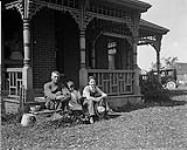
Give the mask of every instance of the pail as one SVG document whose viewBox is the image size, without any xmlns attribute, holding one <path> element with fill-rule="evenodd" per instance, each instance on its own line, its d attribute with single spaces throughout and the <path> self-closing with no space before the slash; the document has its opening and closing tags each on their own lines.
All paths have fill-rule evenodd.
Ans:
<svg viewBox="0 0 187 150">
<path fill-rule="evenodd" d="M 27 126 L 31 126 L 34 125 L 35 121 L 36 123 L 36 119 L 35 115 L 31 114 L 30 114 L 26 113 L 28 114 L 23 114 L 21 122 L 21 125 L 25 127 Z"/>
<path fill-rule="evenodd" d="M 97 109 L 97 110 L 99 113 L 103 113 L 105 110 L 106 109 L 102 106 L 98 106 Z"/>
</svg>

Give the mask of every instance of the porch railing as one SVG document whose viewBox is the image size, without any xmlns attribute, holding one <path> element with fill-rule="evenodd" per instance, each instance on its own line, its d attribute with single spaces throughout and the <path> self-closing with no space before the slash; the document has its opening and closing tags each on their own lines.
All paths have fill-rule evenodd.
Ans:
<svg viewBox="0 0 187 150">
<path fill-rule="evenodd" d="M 114 96 L 121 95 L 132 94 L 133 92 L 133 81 L 134 71 L 132 70 L 114 70 L 96 69 L 89 69 L 88 72 L 88 76 L 93 75 L 96 77 L 98 86 L 109 95 L 116 95 Z"/>
<path fill-rule="evenodd" d="M 8 96 L 11 97 L 19 98 L 21 96 L 22 92 L 22 68 L 7 68 L 8 79 L 7 78 L 8 84 Z"/>
</svg>

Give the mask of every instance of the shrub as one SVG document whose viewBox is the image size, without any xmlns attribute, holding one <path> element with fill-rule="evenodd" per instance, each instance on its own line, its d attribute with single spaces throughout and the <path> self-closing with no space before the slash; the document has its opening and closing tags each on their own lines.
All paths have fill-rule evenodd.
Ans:
<svg viewBox="0 0 187 150">
<path fill-rule="evenodd" d="M 148 102 L 159 102 L 159 103 L 164 101 L 168 101 L 169 99 L 169 97 L 168 90 L 164 89 L 161 84 L 158 80 L 156 76 L 152 74 L 148 74 L 147 79 L 145 80 L 140 79 L 140 82 L 141 92 L 144 96 L 146 104 Z"/>
</svg>

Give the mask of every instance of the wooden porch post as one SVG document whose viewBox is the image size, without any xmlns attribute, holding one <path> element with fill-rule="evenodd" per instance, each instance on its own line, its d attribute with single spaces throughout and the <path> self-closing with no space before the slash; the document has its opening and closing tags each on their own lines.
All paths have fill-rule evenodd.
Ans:
<svg viewBox="0 0 187 150">
<path fill-rule="evenodd" d="M 160 55 L 161 43 L 162 35 L 157 35 L 156 37 L 156 41 L 157 42 L 153 43 L 152 47 L 153 46 L 156 52 L 156 57 L 157 71 L 157 77 L 159 82 L 161 82 L 160 73 Z"/>
<path fill-rule="evenodd" d="M 86 42 L 85 33 L 85 29 L 81 29 L 80 32 L 80 55 L 81 57 L 80 62 L 81 60 L 80 64 L 81 66 L 79 67 L 84 68 L 86 67 L 86 49 L 85 51 L 86 47 Z"/>
<path fill-rule="evenodd" d="M 85 29 L 83 28 L 81 29 L 80 30 L 80 64 L 79 79 L 79 86 L 82 87 L 86 85 L 88 81 L 88 75 L 86 67 L 86 44 Z"/>
<path fill-rule="evenodd" d="M 5 80 L 4 76 L 5 78 L 4 73 L 4 66 L 3 62 L 5 61 L 3 61 L 4 57 L 4 53 L 3 55 L 4 51 L 2 45 L 3 41 L 2 43 L 3 39 L 2 29 L 1 18 L 1 12 L 2 14 L 1 9 L 1 0 L 0 2 L 0 34 L 1 32 L 0 39 L 0 85 L 1 87 L 0 92 L 1 96 L 0 94 L 1 100 L 0 98 L 1 108 L 1 112 L 0 112 L 2 115 L 5 111 L 5 107 L 3 99 L 4 91 L 3 93 L 4 89 L 4 84 Z"/>
<path fill-rule="evenodd" d="M 5 78 L 5 73 L 4 58 L 4 34 L 2 28 L 2 23 L 1 21 L 2 17 L 1 19 L 2 14 L 1 1 L 0 4 L 0 34 L 1 32 L 0 39 L 0 68 L 1 66 L 0 71 L 0 80 L 1 90 L 5 90 L 5 81 L 6 83 Z"/>
<path fill-rule="evenodd" d="M 23 62 L 24 64 L 22 74 L 23 72 L 22 80 L 23 78 L 23 87 L 26 95 L 24 96 L 26 96 L 26 100 L 28 101 L 33 100 L 33 76 L 32 69 L 30 65 L 30 50 L 31 46 L 30 35 L 30 20 L 26 18 L 24 18 L 23 21 L 23 44 L 24 54 L 24 58 Z"/>
<path fill-rule="evenodd" d="M 157 63 L 157 67 L 158 81 L 160 82 L 161 81 L 160 76 L 160 51 L 157 51 L 156 49 L 156 57 Z"/>
<path fill-rule="evenodd" d="M 79 79 L 79 85 L 80 87 L 84 87 L 87 84 L 88 80 L 88 72 L 86 66 L 86 29 L 89 22 L 90 22 L 92 18 L 93 17 L 89 16 L 86 17 L 87 13 L 86 15 L 86 10 L 89 6 L 89 2 L 86 0 L 82 0 L 84 1 L 80 1 L 80 7 L 81 11 L 79 15 L 80 15 L 80 17 L 77 21 L 79 25 L 80 33 L 80 62 Z"/>
<path fill-rule="evenodd" d="M 134 17 L 133 22 L 133 26 L 132 30 L 133 28 L 132 39 L 133 37 L 132 41 L 133 55 L 133 65 L 134 75 L 134 79 L 133 86 L 134 90 L 133 90 L 135 95 L 139 95 L 141 94 L 140 90 L 139 79 L 139 73 L 140 75 L 139 69 L 137 63 L 137 49 L 138 43 L 139 37 L 138 39 L 139 34 L 139 30 L 140 14 L 138 13 L 136 14 L 134 14 L 133 19 Z"/>
<path fill-rule="evenodd" d="M 139 38 L 135 37 L 133 39 L 133 62 L 134 76 L 134 80 L 133 85 L 134 83 L 133 87 L 134 85 L 134 93 L 135 95 L 139 95 L 140 93 L 139 78 L 139 69 L 137 63 L 137 49 L 138 39 Z"/>
</svg>

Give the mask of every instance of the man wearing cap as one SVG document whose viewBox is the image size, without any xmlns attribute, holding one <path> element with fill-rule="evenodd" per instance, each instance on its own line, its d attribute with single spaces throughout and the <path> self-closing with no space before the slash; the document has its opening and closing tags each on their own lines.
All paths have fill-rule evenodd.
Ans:
<svg viewBox="0 0 187 150">
<path fill-rule="evenodd" d="M 69 90 L 65 87 L 65 85 L 60 82 L 60 73 L 57 71 L 53 71 L 51 74 L 51 81 L 47 83 L 44 84 L 44 95 L 46 100 L 45 107 L 48 109 L 61 109 L 66 110 L 68 109 L 68 105 L 70 98 L 70 94 Z"/>
</svg>

